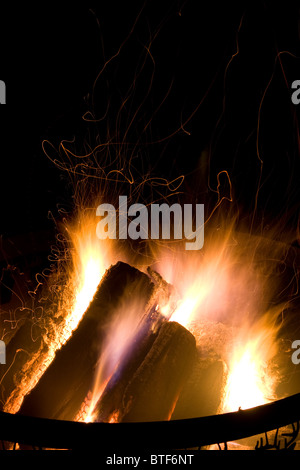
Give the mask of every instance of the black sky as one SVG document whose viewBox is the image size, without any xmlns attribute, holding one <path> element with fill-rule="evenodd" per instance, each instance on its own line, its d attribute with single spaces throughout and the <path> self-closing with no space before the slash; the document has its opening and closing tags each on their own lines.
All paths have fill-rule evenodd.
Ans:
<svg viewBox="0 0 300 470">
<path fill-rule="evenodd" d="M 257 126 L 260 119 L 258 150 L 264 161 L 260 207 L 272 217 L 289 209 L 296 219 L 299 208 L 299 151 L 297 137 L 299 110 L 290 102 L 290 83 L 300 77 L 300 55 L 297 5 L 291 2 L 234 2 L 151 1 L 138 5 L 114 0 L 109 2 L 79 2 L 68 8 L 51 4 L 13 5 L 1 12 L 1 79 L 7 83 L 7 104 L 0 109 L 1 199 L 0 233 L 4 236 L 52 226 L 47 216 L 49 210 L 56 214 L 58 204 L 70 207 L 72 192 L 66 177 L 44 156 L 41 144 L 44 138 L 57 142 L 75 137 L 80 142 L 87 137 L 87 127 L 80 117 L 89 109 L 93 90 L 95 110 L 101 117 L 108 104 L 108 113 L 98 126 L 102 142 L 108 129 L 123 135 L 130 119 L 142 101 L 143 105 L 127 137 L 132 140 L 141 138 L 140 159 L 135 163 L 141 171 L 151 169 L 152 175 L 170 178 L 185 173 L 187 182 L 193 181 L 192 194 L 198 193 L 198 202 L 206 202 L 207 188 L 200 185 L 200 156 L 205 149 L 211 152 L 209 179 L 212 187 L 216 189 L 218 172 L 224 170 L 230 173 L 237 203 L 246 211 L 253 211 L 253 196 L 260 176 L 257 154 Z M 93 88 L 98 73 L 106 61 L 115 54 L 123 43 L 120 54 L 109 64 Z M 126 108 L 119 112 L 135 75 L 137 80 Z M 150 116 L 154 116 L 146 133 L 142 132 Z M 155 142 L 163 140 L 160 144 L 147 146 L 147 142 Z M 144 54 L 151 38 L 149 54 Z M 230 61 L 238 46 L 240 52 Z M 153 113 L 162 101 L 159 113 Z M 164 138 L 174 132 L 172 139 Z M 264 95 L 263 107 L 259 108 Z M 149 93 L 149 84 L 154 70 Z"/>
</svg>

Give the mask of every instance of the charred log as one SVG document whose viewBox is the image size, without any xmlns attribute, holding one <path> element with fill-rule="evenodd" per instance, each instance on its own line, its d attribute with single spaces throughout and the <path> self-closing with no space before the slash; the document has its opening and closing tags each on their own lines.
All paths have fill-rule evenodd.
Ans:
<svg viewBox="0 0 300 470">
<path fill-rule="evenodd" d="M 161 324 L 166 321 L 164 317 L 159 314 L 159 312 L 153 311 L 143 319 L 135 335 L 130 348 L 117 367 L 109 381 L 99 401 L 93 414 L 97 416 L 96 421 L 106 422 L 119 418 L 121 411 L 124 393 L 131 379 L 146 357 L 158 335 Z"/>
<path fill-rule="evenodd" d="M 106 324 L 114 314 L 115 310 L 122 304 L 130 306 L 133 301 L 138 304 L 142 316 L 153 300 L 155 293 L 155 285 L 146 274 L 124 263 L 119 262 L 108 270 L 99 286 L 95 296 L 79 325 L 65 345 L 57 352 L 53 361 L 30 394 L 26 396 L 19 412 L 20 414 L 51 418 L 70 420 L 74 419 L 85 397 L 92 386 L 96 365 L 99 358 L 99 346 L 103 338 Z"/>
<path fill-rule="evenodd" d="M 196 350 L 195 340 L 192 334 L 178 323 L 172 322 L 164 322 L 155 337 L 149 338 L 144 347 L 140 350 L 139 365 L 133 373 L 135 362 L 122 378 L 122 384 L 112 388 L 107 387 L 97 406 L 96 415 L 99 421 L 116 417 L 118 421 L 123 422 L 169 420 L 179 395 L 188 376 L 195 358 Z M 141 362 L 141 356 L 147 353 Z"/>
<path fill-rule="evenodd" d="M 193 363 L 195 359 L 196 349 L 196 345 L 195 340 L 192 334 L 182 326 L 175 322 L 167 322 L 162 325 L 157 338 L 142 364 L 136 372 L 125 391 L 123 399 L 123 411 L 122 421 L 126 422 L 166 420 L 170 418 L 175 405 L 180 393 L 189 374 Z"/>
</svg>

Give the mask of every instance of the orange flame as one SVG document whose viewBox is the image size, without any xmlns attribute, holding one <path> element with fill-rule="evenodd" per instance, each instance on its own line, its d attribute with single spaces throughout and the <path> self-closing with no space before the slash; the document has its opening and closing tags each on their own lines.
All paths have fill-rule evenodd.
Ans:
<svg viewBox="0 0 300 470">
<path fill-rule="evenodd" d="M 271 242 L 266 248 L 264 241 L 257 237 L 239 234 L 232 227 L 224 233 L 215 233 L 206 243 L 202 251 L 191 254 L 185 253 L 173 254 L 167 257 L 165 252 L 158 256 L 160 260 L 156 269 L 169 282 L 177 288 L 180 298 L 173 313 L 167 308 L 162 309 L 162 313 L 172 320 L 180 323 L 188 329 L 201 320 L 218 321 L 233 328 L 235 336 L 227 347 L 227 360 L 228 373 L 222 409 L 224 411 L 236 411 L 239 407 L 247 408 L 265 403 L 274 398 L 274 392 L 277 378 L 275 372 L 270 367 L 270 362 L 277 352 L 276 334 L 279 328 L 275 321 L 282 311 L 282 306 L 266 312 L 275 285 L 268 271 L 268 262 L 262 262 L 259 254 L 263 253 L 263 260 L 276 259 L 274 248 Z M 272 257 L 268 258 L 271 251 Z"/>
<path fill-rule="evenodd" d="M 196 252 L 173 252 L 166 250 L 158 253 L 157 257 L 158 261 L 155 268 L 165 279 L 177 289 L 179 298 L 176 309 L 173 313 L 164 308 L 163 312 L 167 317 L 171 312 L 171 320 L 176 321 L 187 327 L 191 323 L 201 318 L 206 318 L 210 320 L 221 320 L 227 322 L 240 321 L 242 315 L 244 321 L 248 316 L 261 311 L 262 300 L 266 293 L 266 279 L 256 270 L 253 259 L 255 247 L 249 247 L 249 241 L 245 236 L 236 234 L 232 228 L 225 234 L 219 232 L 206 241 L 203 250 Z"/>
<path fill-rule="evenodd" d="M 70 273 L 70 285 L 72 293 L 68 300 L 72 302 L 69 315 L 69 328 L 71 332 L 77 327 L 84 313 L 87 309 L 95 294 L 98 286 L 106 270 L 110 265 L 112 261 L 112 252 L 109 240 L 102 241 L 97 238 L 96 231 L 95 216 L 90 216 L 85 213 L 77 223 L 67 227 L 67 230 L 72 243 L 72 270 Z"/>
</svg>

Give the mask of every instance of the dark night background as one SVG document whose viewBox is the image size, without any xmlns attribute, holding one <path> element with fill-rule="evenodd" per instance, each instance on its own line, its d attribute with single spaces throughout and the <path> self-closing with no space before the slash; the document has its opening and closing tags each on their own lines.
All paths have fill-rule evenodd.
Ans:
<svg viewBox="0 0 300 470">
<path fill-rule="evenodd" d="M 48 5 L 13 5 L 2 11 L 1 48 L 1 79 L 7 83 L 7 104 L 1 107 L 0 151 L 1 155 L 1 200 L 0 231 L 3 241 L 25 233 L 36 233 L 46 229 L 51 242 L 54 223 L 48 216 L 49 210 L 58 218 L 57 206 L 72 207 L 72 187 L 66 174 L 55 167 L 44 155 L 41 144 L 45 137 L 57 146 L 61 139 L 76 139 L 75 148 L 80 154 L 87 134 L 93 147 L 95 132 L 89 134 L 88 125 L 80 118 L 90 107 L 93 84 L 105 61 L 116 53 L 125 38 L 129 37 L 118 57 L 112 61 L 96 84 L 94 91 L 95 115 L 101 116 L 108 110 L 97 129 L 103 143 L 109 131 L 111 138 L 123 136 L 129 122 L 142 100 L 143 104 L 127 137 L 130 142 L 140 139 L 135 166 L 141 172 L 150 171 L 151 175 L 171 179 L 183 173 L 186 177 L 186 193 L 213 207 L 217 195 L 208 188 L 208 175 L 211 188 L 216 189 L 218 171 L 228 170 L 233 185 L 234 203 L 246 214 L 251 214 L 254 207 L 254 197 L 259 180 L 260 168 L 256 145 L 257 127 L 261 100 L 272 76 L 261 110 L 258 149 L 264 162 L 258 208 L 266 217 L 277 219 L 283 215 L 285 223 L 296 224 L 299 211 L 299 175 L 298 108 L 291 104 L 291 82 L 300 78 L 299 57 L 299 13 L 296 2 L 223 2 L 169 1 L 163 2 L 151 1 L 141 4 L 116 1 L 88 3 L 78 2 L 71 7 Z M 132 94 L 125 108 L 118 114 L 137 69 L 139 74 Z M 145 47 L 152 37 L 151 53 L 145 61 Z M 147 94 L 154 63 L 155 70 L 151 91 Z M 151 124 L 145 133 L 141 132 L 152 115 Z M 239 52 L 229 64 L 232 55 L 236 53 L 237 39 Z M 228 189 L 224 180 L 224 196 Z M 163 101 L 158 113 L 154 112 Z M 160 140 L 159 144 L 146 145 Z"/>
</svg>

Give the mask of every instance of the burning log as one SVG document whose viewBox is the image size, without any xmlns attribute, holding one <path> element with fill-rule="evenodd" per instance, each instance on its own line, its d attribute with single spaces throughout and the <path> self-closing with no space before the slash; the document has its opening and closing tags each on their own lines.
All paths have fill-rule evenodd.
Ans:
<svg viewBox="0 0 300 470">
<path fill-rule="evenodd" d="M 115 380 L 120 371 L 118 371 L 106 388 L 96 408 L 96 420 L 115 420 L 123 422 L 169 420 L 179 395 L 190 372 L 196 353 L 196 344 L 193 335 L 187 330 L 176 322 L 163 322 L 154 337 L 149 337 L 139 352 L 137 359 L 123 370 L 123 377 L 114 385 Z M 140 359 L 144 355 L 143 361 Z"/>
<path fill-rule="evenodd" d="M 161 326 L 158 336 L 151 349 L 142 364 L 136 372 L 125 392 L 123 400 L 124 413 L 122 421 L 126 422 L 139 421 L 149 421 L 166 420 L 170 418 L 175 405 L 186 380 L 191 370 L 192 365 L 195 359 L 196 349 L 196 343 L 192 334 L 182 326 L 175 322 L 167 322 Z"/>
<path fill-rule="evenodd" d="M 134 302 L 138 304 L 137 310 L 141 312 L 141 317 L 154 300 L 156 286 L 147 275 L 124 263 L 119 262 L 108 270 L 99 286 L 95 296 L 79 325 L 65 345 L 57 352 L 53 361 L 30 394 L 26 396 L 19 412 L 21 414 L 50 418 L 73 420 L 77 413 L 88 392 L 92 387 L 96 366 L 99 359 L 100 346 L 104 336 L 106 326 L 113 316 L 115 311 L 122 306 L 130 307 Z"/>
<path fill-rule="evenodd" d="M 133 339 L 130 347 L 127 351 L 111 377 L 93 413 L 97 421 L 106 422 L 117 419 L 120 414 L 124 393 L 128 383 L 138 368 L 142 363 L 158 335 L 159 328 L 166 319 L 158 312 L 154 311 L 147 315 L 142 321 Z"/>
</svg>

